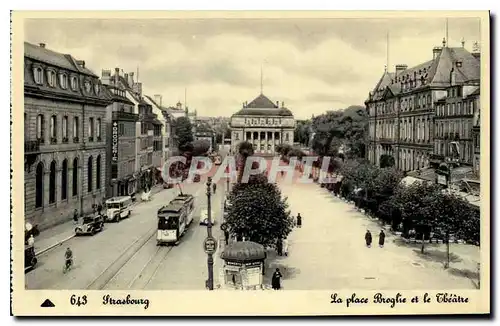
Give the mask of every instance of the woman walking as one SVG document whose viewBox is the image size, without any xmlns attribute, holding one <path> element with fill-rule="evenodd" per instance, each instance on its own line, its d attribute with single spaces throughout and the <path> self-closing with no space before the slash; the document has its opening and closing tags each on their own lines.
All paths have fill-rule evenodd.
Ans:
<svg viewBox="0 0 500 326">
<path fill-rule="evenodd" d="M 372 236 L 369 230 L 368 229 L 365 235 L 365 239 L 366 245 L 369 249 L 371 246 L 372 240 Z"/>
<path fill-rule="evenodd" d="M 275 290 L 280 290 L 281 286 L 280 279 L 282 278 L 282 274 L 280 272 L 279 268 L 276 268 L 276 271 L 273 273 L 272 278 L 272 288 Z"/>
</svg>

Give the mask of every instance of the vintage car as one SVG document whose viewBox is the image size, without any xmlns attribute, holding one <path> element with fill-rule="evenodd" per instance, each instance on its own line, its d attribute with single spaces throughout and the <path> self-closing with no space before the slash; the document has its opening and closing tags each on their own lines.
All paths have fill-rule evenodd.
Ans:
<svg viewBox="0 0 500 326">
<path fill-rule="evenodd" d="M 98 232 L 102 231 L 104 226 L 104 216 L 102 215 L 95 215 L 91 214 L 93 215 L 84 216 L 83 219 L 82 223 L 75 228 L 75 231 L 76 235 L 88 234 L 93 235 Z"/>
<path fill-rule="evenodd" d="M 200 221 L 200 225 L 208 225 L 208 211 L 207 209 L 203 209 L 201 212 Z M 211 216 L 211 221 L 212 225 L 215 225 L 216 223 L 216 216 L 214 211 L 212 209 Z"/>
</svg>

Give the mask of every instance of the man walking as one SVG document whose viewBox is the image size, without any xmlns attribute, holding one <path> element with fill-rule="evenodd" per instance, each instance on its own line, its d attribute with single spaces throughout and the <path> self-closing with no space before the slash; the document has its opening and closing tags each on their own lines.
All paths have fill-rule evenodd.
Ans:
<svg viewBox="0 0 500 326">
<path fill-rule="evenodd" d="M 300 228 L 301 228 L 302 224 L 302 218 L 300 214 L 301 213 L 298 213 L 297 218 L 297 227 Z"/>
<path fill-rule="evenodd" d="M 73 219 L 75 224 L 78 224 L 78 218 L 79 220 L 78 215 L 78 210 L 76 209 L 74 210 Z"/>
<path fill-rule="evenodd" d="M 365 235 L 365 239 L 366 245 L 369 249 L 371 246 L 372 240 L 372 236 L 369 230 L 368 229 Z"/>
<path fill-rule="evenodd" d="M 379 247 L 382 248 L 384 247 L 385 239 L 385 234 L 383 230 L 382 229 L 379 235 Z"/>
</svg>

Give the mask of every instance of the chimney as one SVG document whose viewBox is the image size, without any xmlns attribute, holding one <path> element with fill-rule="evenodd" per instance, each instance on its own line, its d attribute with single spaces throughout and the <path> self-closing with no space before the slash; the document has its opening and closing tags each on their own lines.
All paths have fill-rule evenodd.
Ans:
<svg viewBox="0 0 500 326">
<path fill-rule="evenodd" d="M 127 81 L 130 86 L 132 86 L 134 83 L 134 72 L 130 72 L 128 75 L 128 79 Z"/>
<path fill-rule="evenodd" d="M 408 67 L 407 65 L 403 64 L 399 64 L 395 66 L 395 75 L 396 77 L 400 75 L 400 73 L 407 69 Z"/>
<path fill-rule="evenodd" d="M 434 47 L 433 50 L 433 60 L 437 60 L 436 59 L 440 54 L 442 52 L 442 48 L 440 47 Z"/>
<path fill-rule="evenodd" d="M 85 68 L 85 61 L 83 60 L 76 60 L 77 65 L 81 67 L 81 68 Z"/>
<path fill-rule="evenodd" d="M 162 96 L 158 94 L 156 94 L 155 96 L 154 94 L 154 99 L 157 104 L 161 107 L 162 103 L 161 104 L 162 100 Z"/>
<path fill-rule="evenodd" d="M 276 101 L 276 107 L 279 107 L 279 101 Z"/>
<path fill-rule="evenodd" d="M 103 68 L 102 73 L 101 81 L 103 85 L 110 85 L 111 70 L 104 70 Z"/>
<path fill-rule="evenodd" d="M 284 108 L 284 101 L 282 101 L 281 104 L 282 104 L 281 107 Z"/>
<path fill-rule="evenodd" d="M 46 46 L 46 44 L 44 43 L 39 43 L 39 45 L 41 48 L 45 48 Z"/>
<path fill-rule="evenodd" d="M 128 81 L 128 73 L 124 73 L 124 79 Z"/>
</svg>

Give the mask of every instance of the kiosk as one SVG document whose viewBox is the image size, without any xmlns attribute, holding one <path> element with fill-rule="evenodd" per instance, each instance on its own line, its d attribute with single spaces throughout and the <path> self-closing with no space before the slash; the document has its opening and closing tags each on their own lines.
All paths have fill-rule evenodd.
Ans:
<svg viewBox="0 0 500 326">
<path fill-rule="evenodd" d="M 264 261 L 266 258 L 266 252 L 264 247 L 257 243 L 249 241 L 243 241 L 239 242 L 234 242 L 226 246 L 220 257 L 224 262 L 223 273 L 224 271 L 224 286 L 227 288 L 232 288 L 246 290 L 261 289 L 263 283 L 264 265 Z"/>
</svg>

